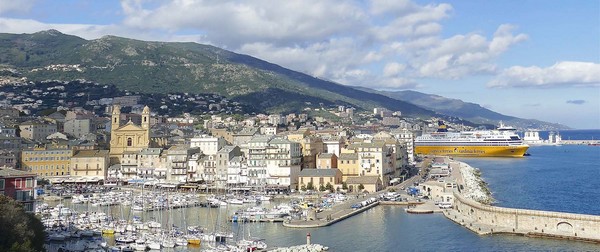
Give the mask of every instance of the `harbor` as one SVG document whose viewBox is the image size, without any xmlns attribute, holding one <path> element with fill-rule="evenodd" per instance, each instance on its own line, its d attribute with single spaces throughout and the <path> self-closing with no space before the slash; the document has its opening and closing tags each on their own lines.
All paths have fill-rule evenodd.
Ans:
<svg viewBox="0 0 600 252">
<path fill-rule="evenodd" d="M 414 176 L 403 183 L 391 188 L 402 195 L 399 201 L 393 200 L 382 200 L 380 196 L 388 192 L 380 192 L 376 194 L 348 194 L 348 200 L 339 204 L 335 204 L 330 208 L 326 208 L 316 214 L 316 218 L 310 222 L 306 222 L 306 216 L 291 220 L 289 223 L 299 225 L 293 228 L 288 228 L 285 217 L 281 222 L 248 222 L 224 224 L 220 222 L 221 226 L 237 236 L 241 229 L 251 230 L 252 234 L 262 237 L 274 237 L 269 232 L 277 230 L 292 236 L 299 236 L 304 237 L 307 231 L 311 232 L 316 242 L 332 247 L 331 241 L 319 239 L 320 230 L 339 229 L 364 218 L 371 219 L 373 215 L 382 211 L 399 213 L 391 209 L 398 209 L 407 214 L 418 212 L 427 213 L 431 212 L 436 213 L 442 212 L 444 214 L 434 214 L 430 216 L 441 216 L 457 222 L 461 227 L 480 235 L 493 234 L 515 234 L 527 237 L 537 237 L 542 236 L 560 239 L 573 239 L 573 237 L 563 234 L 551 234 L 547 228 L 539 228 L 537 233 L 532 231 L 523 232 L 524 229 L 516 229 L 514 233 L 511 228 L 502 227 L 499 223 L 484 223 L 475 221 L 474 217 L 459 216 L 457 211 L 450 209 L 443 210 L 437 205 L 433 204 L 434 201 L 408 195 L 406 189 L 420 182 L 420 187 L 428 183 L 421 182 L 422 176 Z M 132 212 L 132 216 L 139 215 L 144 219 L 149 219 L 172 211 L 172 222 L 178 223 L 177 226 L 182 226 L 182 220 L 186 220 L 191 225 L 205 226 L 207 231 L 215 230 L 216 219 L 225 220 L 230 218 L 234 213 L 251 207 L 251 205 L 242 205 L 228 204 L 223 206 L 213 208 L 209 207 L 193 206 L 165 211 L 166 210 Z M 282 203 L 300 199 L 297 195 L 272 197 L 271 202 L 262 202 L 261 208 L 270 209 Z M 296 239 L 288 240 L 288 238 L 281 240 L 266 239 L 271 248 L 278 247 L 285 247 L 283 241 L 287 244 L 302 244 Z M 540 150 L 555 150 L 561 152 L 584 148 L 591 151 L 595 150 L 595 147 L 579 146 L 556 148 L 536 147 Z M 376 198 L 378 202 L 359 210 L 353 210 L 351 206 L 371 198 Z M 72 199 L 62 200 L 67 206 L 82 210 L 92 206 L 92 202 L 72 204 Z M 100 207 L 99 209 L 108 209 L 120 216 L 119 208 L 123 209 L 123 216 L 127 216 L 127 206 L 112 205 Z M 461 163 L 467 168 L 472 166 L 455 160 L 448 160 L 452 169 L 452 176 L 456 176 Z M 482 197 L 487 195 L 478 189 L 470 191 L 463 187 L 462 193 Z M 303 195 L 306 201 L 318 202 L 322 200 L 322 195 Z M 109 245 L 114 244 L 117 235 L 104 235 L 103 238 Z M 522 159 L 511 159 L 507 160 L 494 159 L 500 163 L 514 163 L 526 162 Z M 183 248 L 189 251 L 203 250 L 204 245 L 197 247 L 189 245 Z M 596 241 L 578 232 L 579 241 Z M 124 190 L 123 195 L 139 195 L 141 190 L 137 189 L 131 192 Z M 195 192 L 199 202 L 206 200 L 206 195 Z M 468 184 L 461 175 L 457 177 L 457 184 Z M 544 158 L 540 154 L 528 158 Z M 179 193 L 168 192 L 172 197 Z M 550 227 L 557 227 L 556 223 L 552 225 L 546 224 Z M 403 196 L 411 200 L 402 200 Z M 476 163 L 480 161 L 471 161 L 468 163 Z M 482 175 L 488 174 L 483 170 Z M 303 226 L 297 224 L 305 222 Z M 314 228 L 304 229 L 310 226 Z M 467 176 L 473 178 L 472 174 Z M 168 248 L 161 248 L 168 251 Z M 238 238 L 228 238 L 232 240 Z"/>
</svg>

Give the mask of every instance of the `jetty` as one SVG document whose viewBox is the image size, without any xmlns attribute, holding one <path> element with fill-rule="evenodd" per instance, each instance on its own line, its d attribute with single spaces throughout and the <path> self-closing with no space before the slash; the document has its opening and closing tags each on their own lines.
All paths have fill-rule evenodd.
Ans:
<svg viewBox="0 0 600 252">
<path fill-rule="evenodd" d="M 563 140 L 565 139 L 561 140 L 560 144 L 567 145 L 585 145 L 600 146 L 600 140 L 596 140 L 592 139 L 588 140 Z"/>
<path fill-rule="evenodd" d="M 542 237 L 573 240 L 596 243 L 600 243 L 600 216 L 594 215 L 579 214 L 558 212 L 499 207 L 481 203 L 467 197 L 458 189 L 462 187 L 460 184 L 458 188 L 453 190 L 454 202 L 453 207 L 442 211 L 447 218 L 455 222 L 480 235 L 495 234 L 510 234 L 527 236 L 532 237 Z M 454 160 L 451 165 L 457 169 L 469 165 Z M 464 178 L 460 177 L 459 181 L 464 182 Z"/>
<path fill-rule="evenodd" d="M 359 199 L 352 199 L 340 204 L 333 206 L 332 208 L 318 213 L 314 210 L 310 209 L 305 219 L 297 219 L 287 220 L 283 222 L 283 226 L 294 228 L 314 228 L 328 226 L 350 217 L 368 210 L 378 205 L 381 202 L 374 200 L 373 202 L 359 208 L 353 208 L 352 205 L 359 204 L 366 199 L 376 199 L 374 195 L 368 195 L 366 196 L 360 196 Z"/>
</svg>

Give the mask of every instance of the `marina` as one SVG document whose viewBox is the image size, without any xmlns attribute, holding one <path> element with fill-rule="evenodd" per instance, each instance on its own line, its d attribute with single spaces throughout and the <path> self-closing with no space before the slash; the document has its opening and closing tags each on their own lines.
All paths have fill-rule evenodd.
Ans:
<svg viewBox="0 0 600 252">
<path fill-rule="evenodd" d="M 263 222 L 233 223 L 228 221 L 226 216 L 230 216 L 236 212 L 252 207 L 245 205 L 228 204 L 217 208 L 194 206 L 187 208 L 181 208 L 174 210 L 170 210 L 173 215 L 173 222 L 181 223 L 182 218 L 188 220 L 192 225 L 197 224 L 206 228 L 205 230 L 215 229 L 215 219 L 221 219 L 221 227 L 227 227 L 236 237 L 241 229 L 248 230 L 254 235 L 260 237 L 265 238 L 270 247 L 281 247 L 291 244 L 300 244 L 304 243 L 304 238 L 306 234 L 306 230 L 309 230 L 313 236 L 313 241 L 323 244 L 333 248 L 343 248 L 346 246 L 329 240 L 318 239 L 323 235 L 321 230 L 327 230 L 332 229 L 337 230 L 356 222 L 366 218 L 372 220 L 379 213 L 387 213 L 385 218 L 393 221 L 395 216 L 404 218 L 419 219 L 419 222 L 423 222 L 423 218 L 427 219 L 434 220 L 440 217 L 445 218 L 451 218 L 452 214 L 447 213 L 452 211 L 442 211 L 443 215 L 438 214 L 430 215 L 433 217 L 409 217 L 404 215 L 409 212 L 406 207 L 408 205 L 416 206 L 419 202 L 395 201 L 378 201 L 377 205 L 356 213 L 350 218 L 346 218 L 342 221 L 336 221 L 334 225 L 323 225 L 323 227 L 306 229 L 302 228 L 291 228 L 285 227 L 285 223 L 267 223 Z M 495 164 L 505 171 L 518 171 L 524 168 L 513 169 L 502 166 L 505 165 L 520 167 L 525 164 L 528 164 L 531 158 L 535 163 L 537 159 L 549 159 L 544 153 L 553 156 L 559 156 L 558 153 L 577 153 L 582 155 L 569 156 L 569 160 L 578 159 L 577 163 L 585 165 L 594 163 L 593 159 L 583 157 L 593 155 L 599 150 L 597 148 L 583 145 L 566 145 L 557 147 L 543 146 L 533 147 L 531 150 L 533 155 L 524 159 L 470 158 L 461 158 L 461 161 L 466 160 L 467 163 L 475 167 L 481 167 L 483 176 L 487 178 L 486 181 L 490 182 L 490 188 L 496 192 L 504 187 L 497 185 L 498 181 L 493 178 L 501 178 L 492 176 L 494 172 L 489 172 L 489 165 L 484 165 L 487 163 Z M 521 241 L 516 244 L 533 244 L 534 247 L 543 248 L 549 248 L 546 246 L 558 246 L 553 241 L 544 239 L 540 240 L 529 238 L 522 240 L 524 238 L 505 238 L 501 236 L 492 236 L 491 240 L 511 240 L 507 246 L 502 248 L 518 248 L 520 245 L 513 244 L 510 242 Z M 507 233 L 511 233 L 512 229 L 504 229 L 483 224 L 473 224 L 474 227 L 481 228 L 489 231 L 479 232 L 478 228 L 472 232 L 484 234 L 489 234 L 493 228 L 494 234 Z M 337 211 L 335 207 L 319 212 L 318 217 L 323 218 L 321 223 L 327 223 L 327 216 Z M 72 204 L 68 201 L 73 199 L 68 199 L 63 202 L 74 209 L 86 209 L 92 201 L 85 203 Z M 275 197 L 271 202 L 265 203 L 260 207 L 270 208 L 282 203 L 282 197 Z M 139 214 L 145 219 L 151 219 L 154 214 L 169 211 L 159 210 L 145 212 L 140 210 Z M 116 242 L 117 235 L 104 235 L 102 239 L 109 247 Z M 102 207 L 112 209 L 112 213 L 119 213 L 120 208 L 125 209 L 124 214 L 126 216 L 128 206 L 112 205 Z M 495 193 L 494 197 L 500 206 L 504 206 L 507 202 L 502 193 Z M 588 210 L 581 210 L 585 213 L 594 213 L 593 206 L 585 208 L 585 204 L 582 206 L 580 200 L 569 204 L 576 204 Z M 580 243 L 568 243 L 570 247 L 591 249 L 584 243 Z M 189 251 L 202 250 L 204 246 L 198 247 L 189 245 L 184 248 Z M 532 232 L 528 232 L 523 235 L 534 237 L 541 235 L 541 229 L 539 234 Z M 205 194 L 201 196 L 196 194 L 200 202 L 207 198 Z M 470 240 L 468 233 L 462 235 L 461 239 Z M 127 195 L 136 195 L 139 191 L 132 192 L 122 192 Z M 569 237 L 559 235 L 552 238 L 569 239 Z M 560 209 L 543 208 L 543 210 L 549 210 L 560 211 Z M 402 210 L 402 213 L 396 211 L 391 211 L 390 208 Z M 532 203 L 537 202 L 533 198 L 526 202 Z M 404 186 L 415 181 L 411 181 L 398 186 Z M 318 199 L 313 194 L 307 198 Z M 569 208 L 578 212 L 578 208 Z M 436 225 L 446 226 L 442 222 Z M 415 226 L 411 230 L 420 230 Z M 593 192 L 594 189 L 590 188 L 588 192 Z M 526 208 L 531 208 L 531 206 L 520 206 Z M 273 231 L 281 234 L 276 236 Z M 535 166 L 528 169 L 538 169 Z M 289 200 L 293 197 L 288 197 L 285 201 Z M 96 238 L 98 241 L 102 246 L 100 239 Z M 230 222 L 224 225 L 223 221 Z M 553 206 L 545 204 L 548 208 Z M 520 197 L 509 197 L 517 199 Z M 505 175 L 502 178 L 508 179 Z M 440 212 L 439 209 L 433 212 Z M 417 215 L 420 216 L 430 216 L 428 215 Z M 203 216 L 201 219 L 196 216 Z M 163 250 L 170 250 L 163 247 Z M 95 235 L 91 237 L 101 237 Z M 557 163 L 558 166 L 564 165 Z M 538 200 L 543 198 L 536 197 Z M 388 215 L 392 213 L 396 213 L 393 215 Z M 237 238 L 228 238 L 232 240 Z M 386 252 L 391 250 L 382 250 Z M 358 201 L 362 201 L 361 197 Z M 545 231 L 547 236 L 547 230 L 543 230 Z M 178 195 L 174 192 L 173 195 Z M 588 189 L 583 188 L 584 191 Z M 54 203 L 61 203 L 59 201 Z M 491 175 L 492 179 L 489 179 Z M 418 177 L 412 178 L 417 179 Z M 442 216 L 447 215 L 447 217 Z M 56 242 L 51 243 L 56 244 Z"/>
</svg>

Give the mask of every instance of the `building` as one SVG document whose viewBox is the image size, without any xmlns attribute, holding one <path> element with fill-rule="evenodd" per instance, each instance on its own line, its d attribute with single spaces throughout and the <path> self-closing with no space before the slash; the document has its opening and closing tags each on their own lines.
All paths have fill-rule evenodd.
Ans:
<svg viewBox="0 0 600 252">
<path fill-rule="evenodd" d="M 190 148 L 199 148 L 202 153 L 206 155 L 214 155 L 223 147 L 227 145 L 227 141 L 223 137 L 219 136 L 212 137 L 207 135 L 202 135 L 190 139 Z"/>
<path fill-rule="evenodd" d="M 419 185 L 422 189 L 423 195 L 427 196 L 435 202 L 450 202 L 450 203 L 454 202 L 454 198 L 453 191 L 457 186 L 454 180 L 449 180 L 444 179 L 436 181 L 427 181 Z"/>
<path fill-rule="evenodd" d="M 71 175 L 73 176 L 86 178 L 89 182 L 97 182 L 106 178 L 109 164 L 109 150 L 80 150 L 75 153 L 71 159 Z"/>
<path fill-rule="evenodd" d="M 20 132 L 20 136 L 25 139 L 29 139 L 34 141 L 43 142 L 46 138 L 48 136 L 56 132 L 57 132 L 57 126 L 56 124 L 44 121 L 28 121 L 19 125 Z"/>
<path fill-rule="evenodd" d="M 0 194 L 10 197 L 23 204 L 25 210 L 29 212 L 33 212 L 35 208 L 35 200 L 36 196 L 35 187 L 37 186 L 36 181 L 36 175 L 32 173 L 8 168 L 0 168 Z"/>
<path fill-rule="evenodd" d="M 227 129 L 223 128 L 209 128 L 210 134 L 214 137 L 223 137 L 228 144 L 233 144 L 234 140 L 233 133 Z"/>
<path fill-rule="evenodd" d="M 177 145 L 173 146 L 166 151 L 166 161 L 167 173 L 166 180 L 172 182 L 186 182 L 188 178 L 188 174 L 189 166 L 189 161 L 193 155 L 198 153 L 201 151 L 197 148 L 190 148 L 184 145 Z"/>
<path fill-rule="evenodd" d="M 64 133 L 67 134 L 71 135 L 77 138 L 79 138 L 83 136 L 91 133 L 95 133 L 97 127 L 94 125 L 94 121 L 91 119 L 73 119 L 65 121 L 64 126 Z"/>
<path fill-rule="evenodd" d="M 248 169 L 246 159 L 242 156 L 236 156 L 229 161 L 227 175 L 227 186 L 235 188 L 236 187 L 243 187 L 248 185 Z"/>
<path fill-rule="evenodd" d="M 327 187 L 328 184 L 335 188 L 342 184 L 342 174 L 340 170 L 335 168 L 330 169 L 305 169 L 299 172 L 298 178 L 299 180 L 299 188 L 304 189 L 311 189 L 310 184 L 313 190 L 317 190 L 322 187 Z"/>
<path fill-rule="evenodd" d="M 394 175 L 396 171 L 396 167 L 394 167 L 394 160 L 395 160 L 393 148 L 386 145 L 385 141 L 374 141 L 367 140 L 351 144 L 346 149 L 358 153 L 358 162 L 360 166 L 359 176 L 379 176 L 383 184 L 387 185 Z"/>
<path fill-rule="evenodd" d="M 321 153 L 317 155 L 316 160 L 316 168 L 319 169 L 323 169 L 338 168 L 338 159 L 336 155 L 331 153 Z"/>
<path fill-rule="evenodd" d="M 54 143 L 27 149 L 22 151 L 21 162 L 21 169 L 35 174 L 40 177 L 59 176 L 67 176 L 71 174 L 70 165 L 73 154 L 73 149 L 67 144 Z"/>
<path fill-rule="evenodd" d="M 324 152 L 334 154 L 339 157 L 341 150 L 344 146 L 344 142 L 342 138 L 335 136 L 322 141 L 325 146 L 325 148 Z"/>
<path fill-rule="evenodd" d="M 121 163 L 120 159 L 124 153 L 136 153 L 145 148 L 150 148 L 150 110 L 148 106 L 144 107 L 141 117 L 141 126 L 135 125 L 131 120 L 124 125 L 121 125 L 120 116 L 121 118 L 120 106 L 114 105 L 111 120 L 110 158 L 111 160 L 111 164 L 116 164 Z"/>
<path fill-rule="evenodd" d="M 380 177 L 378 176 L 361 176 L 359 177 L 349 177 L 346 181 L 346 183 L 350 191 L 357 192 L 358 192 L 360 187 L 364 187 L 363 191 L 364 190 L 370 192 L 376 192 L 381 190 L 384 188 Z"/>
<path fill-rule="evenodd" d="M 413 132 L 409 130 L 404 128 L 405 129 L 395 129 L 390 132 L 397 140 L 405 146 L 406 154 L 407 154 L 408 162 L 411 164 L 415 164 L 414 151 L 414 134 Z"/>
<path fill-rule="evenodd" d="M 143 178 L 148 178 L 165 179 L 167 169 L 164 161 L 162 156 L 163 150 L 162 148 L 144 148 L 138 153 L 137 158 L 137 175 Z"/>
<path fill-rule="evenodd" d="M 278 114 L 273 114 L 268 116 L 268 121 L 270 125 L 272 125 L 276 126 L 282 124 L 286 124 L 286 117 Z"/>
<path fill-rule="evenodd" d="M 0 149 L 0 167 L 8 168 L 12 168 L 13 169 L 17 168 L 18 153 L 15 151 L 7 149 Z"/>
<path fill-rule="evenodd" d="M 255 135 L 259 135 L 257 129 L 255 128 L 243 128 L 243 129 L 234 134 L 233 135 L 233 145 L 238 146 L 242 146 L 244 145 L 252 139 Z"/>
<path fill-rule="evenodd" d="M 338 163 L 337 167 L 339 168 L 342 173 L 343 177 L 342 176 L 342 181 L 344 182 L 350 177 L 356 177 L 360 175 L 359 173 L 359 169 L 360 165 L 358 161 L 358 154 L 356 153 L 341 153 L 339 158 L 338 159 Z"/>
<path fill-rule="evenodd" d="M 15 109 L 16 108 L 6 107 L 0 107 L 0 117 L 18 118 L 19 116 L 19 110 Z"/>
<path fill-rule="evenodd" d="M 215 165 L 216 165 L 214 181 L 216 184 L 217 188 L 225 188 L 227 184 L 229 168 L 230 163 L 231 163 L 233 158 L 242 156 L 239 146 L 225 146 L 221 148 L 215 156 Z"/>
<path fill-rule="evenodd" d="M 283 138 L 273 138 L 268 142 L 268 146 L 266 149 L 266 168 L 268 176 L 267 183 L 272 189 L 281 190 L 288 190 L 296 187 L 298 182 L 298 174 L 301 169 L 301 158 L 302 156 L 300 144 Z"/>
<path fill-rule="evenodd" d="M 0 135 L 10 137 L 15 137 L 16 135 L 16 128 L 12 127 L 9 126 L 4 124 L 5 123 L 0 123 Z"/>
<path fill-rule="evenodd" d="M 262 126 L 264 127 L 260 127 L 260 134 L 265 135 L 277 135 L 278 133 L 278 127 L 276 126 Z"/>
</svg>

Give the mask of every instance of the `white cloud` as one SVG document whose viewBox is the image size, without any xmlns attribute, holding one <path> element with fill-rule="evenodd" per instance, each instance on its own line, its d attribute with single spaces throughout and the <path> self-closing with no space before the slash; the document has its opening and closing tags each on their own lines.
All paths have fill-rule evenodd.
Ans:
<svg viewBox="0 0 600 252">
<path fill-rule="evenodd" d="M 193 29 L 206 34 L 217 42 L 230 48 L 237 48 L 246 43 L 267 42 L 284 46 L 291 46 L 296 43 L 319 42 L 326 38 L 351 33 L 356 29 L 361 30 L 365 17 L 363 11 L 352 2 L 325 1 L 317 0 L 293 1 L 279 1 L 275 3 L 268 0 L 244 1 L 191 1 L 183 0 L 171 1 L 161 6 L 155 7 L 145 7 L 143 2 L 127 0 L 122 2 L 123 9 L 126 15 L 125 24 L 133 27 L 145 29 L 163 29 L 169 31 L 174 31 L 182 29 Z"/>
<path fill-rule="evenodd" d="M 513 45 L 527 38 L 524 34 L 513 34 L 514 27 L 501 24 L 490 39 L 480 33 L 459 34 L 448 37 L 442 37 L 442 21 L 450 17 L 454 8 L 448 4 L 419 4 L 409 0 L 372 0 L 368 1 L 352 0 L 292 0 L 286 1 L 254 0 L 244 1 L 190 0 L 157 1 L 153 0 L 121 0 L 121 10 L 124 18 L 120 22 L 106 25 L 76 24 L 49 24 L 30 19 L 0 18 L 0 30 L 4 32 L 20 33 L 51 29 L 93 40 L 107 34 L 151 41 L 191 41 L 212 45 L 236 52 L 248 54 L 285 67 L 343 84 L 373 87 L 400 88 L 416 87 L 420 78 L 458 79 L 474 74 L 490 74 L 496 71 L 495 59 Z M 0 0 L 0 4 L 12 2 Z"/>
<path fill-rule="evenodd" d="M 4 13 L 17 12 L 25 12 L 31 9 L 31 8 L 36 0 L 0 0 L 0 14 Z"/>
<path fill-rule="evenodd" d="M 391 62 L 391 63 L 386 64 L 383 70 L 383 73 L 385 77 L 391 77 L 396 76 L 402 72 L 406 69 L 406 65 L 395 62 Z"/>
<path fill-rule="evenodd" d="M 500 25 L 494 34 L 494 37 L 490 40 L 478 33 L 474 33 L 463 35 L 457 35 L 444 39 L 437 37 L 430 37 L 420 38 L 414 41 L 410 41 L 395 43 L 391 45 L 390 50 L 396 51 L 397 53 L 406 55 L 411 67 L 415 69 L 415 75 L 422 77 L 432 77 L 446 79 L 458 79 L 468 75 L 477 74 L 488 74 L 496 72 L 496 67 L 494 60 L 511 46 L 527 39 L 526 34 L 519 34 L 515 35 L 511 32 L 515 27 L 508 25 Z"/>
<path fill-rule="evenodd" d="M 536 66 L 525 67 L 521 66 L 514 66 L 504 70 L 492 80 L 488 84 L 489 87 L 574 87 L 596 87 L 600 86 L 600 64 L 589 62 L 583 62 L 563 61 L 555 64 L 549 67 L 543 68 Z"/>
</svg>

